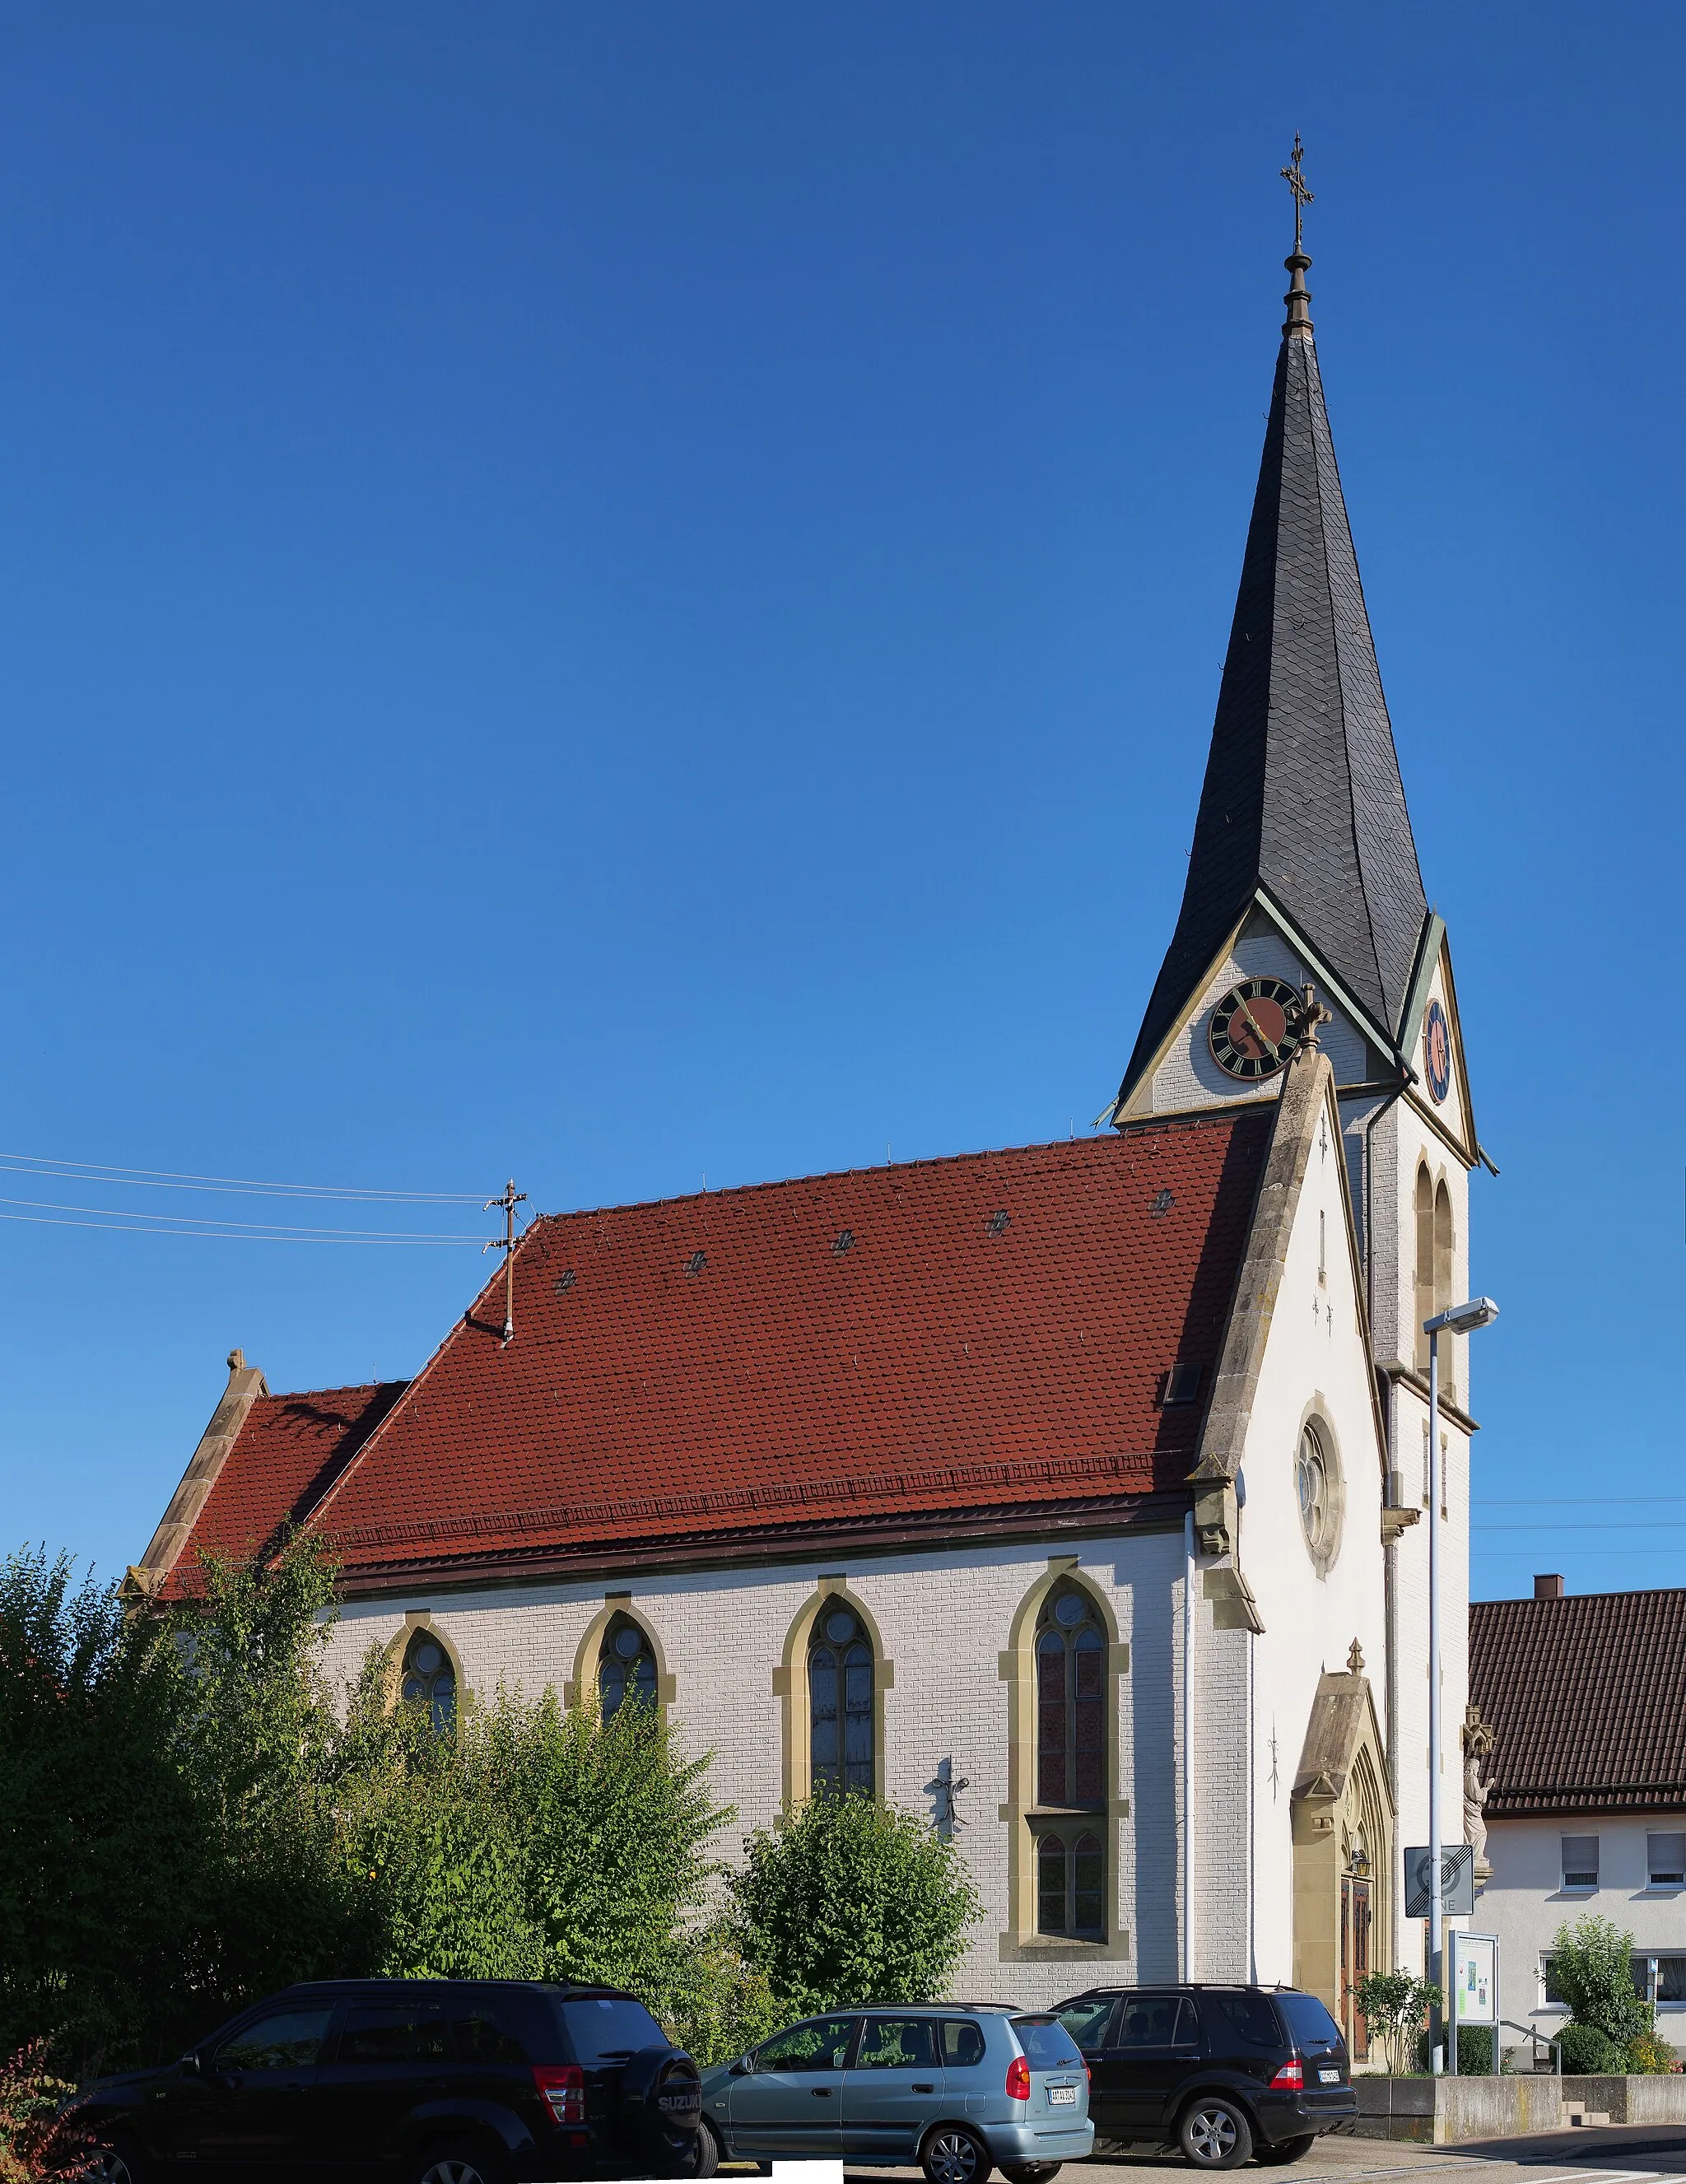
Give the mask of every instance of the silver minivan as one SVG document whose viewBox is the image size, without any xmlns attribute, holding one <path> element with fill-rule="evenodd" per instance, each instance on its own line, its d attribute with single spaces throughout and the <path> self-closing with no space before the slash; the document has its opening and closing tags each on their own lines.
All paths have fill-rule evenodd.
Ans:
<svg viewBox="0 0 1686 2184">
<path fill-rule="evenodd" d="M 1088 2075 L 1081 2053 L 1055 2016 L 1003 2007 L 932 2004 L 834 2012 L 788 2026 L 750 2053 L 704 2074 L 703 2117 L 719 2159 L 842 2159 L 856 2166 L 896 2166 L 918 2161 L 930 2184 L 981 2184 L 998 2165 L 1010 2184 L 1048 2184 L 1062 2162 L 1085 2158 L 1093 2149 Z"/>
</svg>

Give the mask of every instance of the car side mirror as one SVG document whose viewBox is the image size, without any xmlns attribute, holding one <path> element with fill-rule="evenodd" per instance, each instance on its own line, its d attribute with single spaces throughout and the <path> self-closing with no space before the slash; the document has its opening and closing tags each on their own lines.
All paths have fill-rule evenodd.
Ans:
<svg viewBox="0 0 1686 2184">
<path fill-rule="evenodd" d="M 730 2066 L 729 2075 L 734 2077 L 748 2074 L 753 2070 L 753 2059 L 746 2054 L 734 2060 Z"/>
<path fill-rule="evenodd" d="M 185 2073 L 190 2075 L 203 2075 L 203 2065 L 199 2052 L 196 2050 L 189 2050 L 180 2059 L 180 2066 Z"/>
</svg>

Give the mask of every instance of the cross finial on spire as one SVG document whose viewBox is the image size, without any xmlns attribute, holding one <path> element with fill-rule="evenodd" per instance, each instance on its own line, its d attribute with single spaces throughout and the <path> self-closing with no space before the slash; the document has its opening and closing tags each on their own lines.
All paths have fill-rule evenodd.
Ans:
<svg viewBox="0 0 1686 2184">
<path fill-rule="evenodd" d="M 1290 291 L 1285 299 L 1289 313 L 1283 328 L 1283 333 L 1309 339 L 1313 331 L 1309 309 L 1310 298 L 1305 284 L 1305 274 L 1311 262 L 1303 249 L 1303 213 L 1305 205 L 1314 201 L 1314 194 L 1305 184 L 1302 170 L 1304 147 L 1297 131 L 1289 164 L 1280 170 L 1283 178 L 1288 181 L 1294 200 L 1295 234 L 1294 252 L 1284 263 L 1291 276 Z"/>
<path fill-rule="evenodd" d="M 1294 255 L 1303 255 L 1303 212 L 1305 205 L 1315 200 L 1315 194 L 1305 183 L 1302 170 L 1304 147 L 1297 131 L 1289 164 L 1280 170 L 1282 177 L 1288 182 L 1294 201 L 1295 232 Z"/>
</svg>

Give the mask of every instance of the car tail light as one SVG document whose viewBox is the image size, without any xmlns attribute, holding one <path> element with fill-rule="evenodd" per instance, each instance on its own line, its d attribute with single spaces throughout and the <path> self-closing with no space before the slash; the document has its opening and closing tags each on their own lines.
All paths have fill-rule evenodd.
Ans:
<svg viewBox="0 0 1686 2184">
<path fill-rule="evenodd" d="M 1031 2094 L 1031 2075 L 1028 2062 L 1022 2054 L 1015 2058 L 1010 2064 L 1005 2081 L 1005 2090 L 1009 2098 L 1027 2101 Z"/>
<path fill-rule="evenodd" d="M 1296 2056 L 1281 2066 L 1270 2081 L 1271 2090 L 1303 2091 L 1305 2082 L 1302 2060 Z"/>
<path fill-rule="evenodd" d="M 583 2070 L 577 2065 L 546 2066 L 536 2064 L 531 2070 L 535 2084 L 558 2125 L 582 2125 L 585 2121 L 585 2081 Z"/>
</svg>

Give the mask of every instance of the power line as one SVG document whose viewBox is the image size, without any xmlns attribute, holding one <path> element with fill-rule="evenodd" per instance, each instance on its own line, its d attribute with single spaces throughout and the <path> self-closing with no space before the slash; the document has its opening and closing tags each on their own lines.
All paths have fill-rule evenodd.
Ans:
<svg viewBox="0 0 1686 2184">
<path fill-rule="evenodd" d="M 1577 1523 L 1573 1529 L 1577 1533 L 1589 1529 L 1642 1529 L 1649 1531 L 1686 1527 L 1686 1519 L 1656 1519 L 1649 1523 L 1639 1520 L 1616 1520 L 1607 1523 Z M 1494 1531 L 1557 1531 L 1561 1525 L 1549 1523 L 1533 1524 L 1519 1523 L 1507 1524 L 1477 1523 L 1471 1525 L 1471 1530 L 1487 1532 Z"/>
<path fill-rule="evenodd" d="M 1603 1506 L 1686 1506 L 1686 1496 L 1603 1496 L 1573 1497 L 1545 1497 L 1530 1495 L 1527 1498 L 1532 1502 L 1545 1506 L 1582 1507 Z M 1494 1506 L 1509 1506 L 1513 1497 L 1472 1496 L 1472 1507 Z"/>
<path fill-rule="evenodd" d="M 56 1157 L 0 1152 L 0 1172 L 35 1174 L 62 1179 L 100 1182 L 120 1187 L 152 1187 L 334 1201 L 447 1205 L 484 1206 L 477 1193 L 412 1192 L 385 1189 L 287 1184 L 248 1178 L 231 1178 L 59 1159 Z"/>
<path fill-rule="evenodd" d="M 68 1208 L 62 1213 L 0 1212 L 0 1221 L 135 1233 L 153 1236 L 223 1240 L 309 1243 L 379 1243 L 484 1248 L 481 1239 L 420 1233 L 299 1228 L 260 1224 L 192 1224 L 184 1219 L 172 1223 L 170 1217 L 131 1216 L 125 1218 L 70 1217 L 81 1210 Z M 0 1206 L 20 1202 L 0 1200 Z"/>
</svg>

